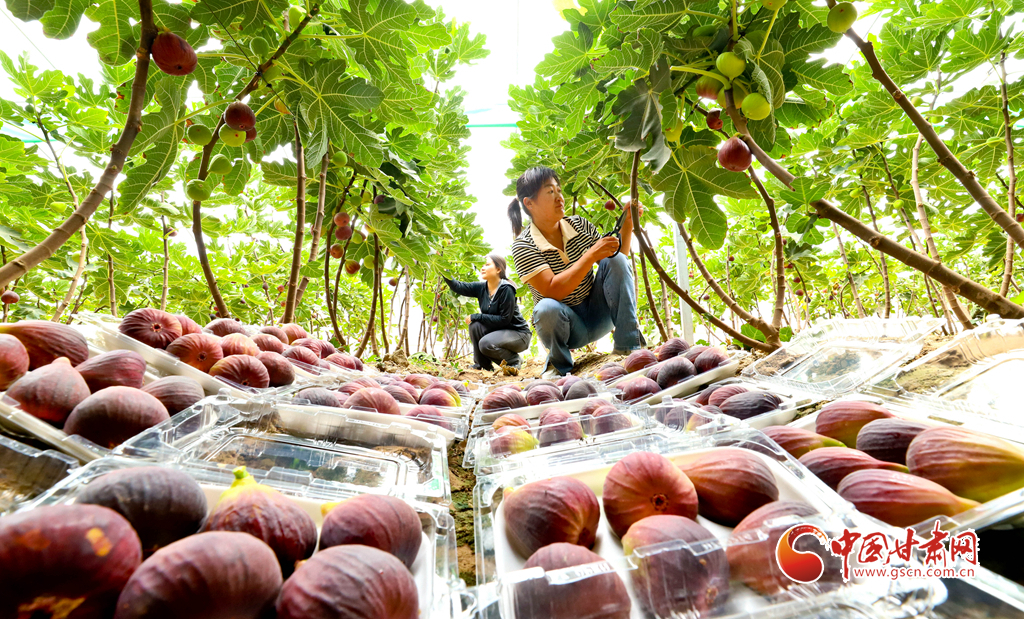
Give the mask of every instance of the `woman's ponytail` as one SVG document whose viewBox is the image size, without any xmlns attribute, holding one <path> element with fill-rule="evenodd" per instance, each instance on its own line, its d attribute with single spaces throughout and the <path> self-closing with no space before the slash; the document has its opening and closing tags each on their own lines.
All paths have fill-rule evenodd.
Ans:
<svg viewBox="0 0 1024 619">
<path fill-rule="evenodd" d="M 519 204 L 518 198 L 514 198 L 508 206 L 507 213 L 512 226 L 514 239 L 516 238 L 521 234 L 523 229 L 521 212 Z"/>
</svg>

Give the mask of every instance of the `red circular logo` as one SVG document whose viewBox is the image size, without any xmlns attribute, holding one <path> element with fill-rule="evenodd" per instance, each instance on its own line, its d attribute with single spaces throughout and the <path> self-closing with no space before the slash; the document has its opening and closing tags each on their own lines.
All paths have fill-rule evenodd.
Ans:
<svg viewBox="0 0 1024 619">
<path fill-rule="evenodd" d="M 812 583 L 816 581 L 823 575 L 824 565 L 822 558 L 812 552 L 796 550 L 794 546 L 797 539 L 804 535 L 812 535 L 817 538 L 824 548 L 828 548 L 828 537 L 819 527 L 808 524 L 800 524 L 789 528 L 780 538 L 776 548 L 776 557 L 780 568 L 784 574 L 792 580 L 802 583 Z"/>
</svg>

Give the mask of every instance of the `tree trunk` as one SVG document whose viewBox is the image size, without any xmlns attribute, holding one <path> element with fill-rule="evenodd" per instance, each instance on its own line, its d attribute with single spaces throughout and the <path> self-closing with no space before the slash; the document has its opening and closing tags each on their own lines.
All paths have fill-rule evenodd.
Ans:
<svg viewBox="0 0 1024 619">
<path fill-rule="evenodd" d="M 373 338 L 373 348 L 376 353 L 376 343 L 374 335 L 374 327 L 376 311 L 378 278 L 376 272 L 376 266 L 375 271 L 373 285 L 373 289 L 371 297 L 371 305 L 368 324 L 365 332 L 355 356 L 361 356 L 368 342 Z M 376 233 L 373 235 L 374 249 L 374 254 L 376 257 L 378 249 Z"/>
<path fill-rule="evenodd" d="M 852 297 L 855 302 L 858 312 L 858 316 L 862 319 L 866 317 L 866 312 L 859 296 L 854 278 L 852 273 L 844 245 L 837 225 L 833 222 L 832 227 L 838 243 L 841 256 L 846 272 L 846 274 L 851 290 Z"/>
<path fill-rule="evenodd" d="M 644 283 L 644 287 L 648 303 L 657 326 L 661 335 L 663 344 L 670 337 L 661 319 L 650 287 L 650 283 L 647 270 L 646 261 L 642 253 L 640 259 L 642 275 Z"/>
<path fill-rule="evenodd" d="M 319 179 L 319 187 L 317 207 L 317 211 L 312 230 L 312 237 L 310 253 L 306 264 L 312 264 L 318 258 L 319 246 L 323 221 L 325 212 L 326 190 L 327 185 L 326 180 L 329 158 L 326 152 L 322 158 Z M 308 276 L 303 276 L 297 293 L 296 306 L 299 305 L 310 280 Z"/>
<path fill-rule="evenodd" d="M 999 66 L 1002 103 L 1002 110 L 1005 128 L 1004 133 L 1007 152 L 1008 170 L 1008 213 L 1016 222 L 1016 180 L 1012 125 L 1009 114 L 1005 64 L 1006 52 L 1004 51 L 1001 56 Z M 1004 272 L 1003 279 L 1000 289 L 1000 294 L 1005 297 L 1008 293 L 1013 276 L 1014 246 L 1013 238 L 1008 238 L 1004 258 Z"/>
<path fill-rule="evenodd" d="M 884 253 L 879 252 L 880 262 L 880 271 L 882 276 L 884 288 L 884 301 L 883 318 L 889 319 L 891 311 L 891 291 L 888 267 Z M 861 188 L 872 222 L 872 226 L 875 231 L 880 233 L 876 216 L 869 193 L 865 185 L 861 184 Z"/>
<path fill-rule="evenodd" d="M 88 239 L 85 225 L 80 230 L 81 241 L 79 258 L 77 267 L 67 292 L 65 296 L 56 309 L 51 321 L 58 322 L 65 310 L 69 307 L 84 272 L 88 257 Z"/>
<path fill-rule="evenodd" d="M 407 268 L 406 273 L 406 294 L 403 321 L 402 336 L 402 340 L 404 344 L 404 350 L 407 358 L 410 354 L 409 333 L 408 326 L 410 314 L 410 307 L 413 300 L 412 293 L 412 284 L 411 273 Z"/>
<path fill-rule="evenodd" d="M 925 206 L 918 176 L 920 148 L 924 139 L 919 135 L 912 151 L 911 184 L 913 189 L 916 204 L 918 219 L 921 226 L 927 250 L 933 260 L 941 263 L 941 258 L 935 244 Z M 964 329 L 972 329 L 973 325 L 954 293 L 945 285 L 943 291 L 948 305 L 961 324 Z"/>
<path fill-rule="evenodd" d="M 10 262 L 0 266 L 0 289 L 4 288 L 11 282 L 21 277 L 53 255 L 70 237 L 81 229 L 101 204 L 104 197 L 113 191 L 116 179 L 122 170 L 133 143 L 141 128 L 142 111 L 147 101 L 146 89 L 152 44 L 157 34 L 151 0 L 139 0 L 139 17 L 140 31 L 139 46 L 136 52 L 136 63 L 125 126 L 117 142 L 111 149 L 111 156 L 95 186 L 86 198 L 67 219 L 42 242 Z"/>
<path fill-rule="evenodd" d="M 296 209 L 296 220 L 291 268 L 288 281 L 287 290 L 286 307 L 282 319 L 282 323 L 290 323 L 294 321 L 298 291 L 298 281 L 302 255 L 302 250 L 305 232 L 305 186 L 306 182 L 304 149 L 301 140 L 297 117 L 293 115 L 294 140 L 295 138 L 294 148 L 297 164 Z"/>
<path fill-rule="evenodd" d="M 116 289 L 114 279 L 114 271 L 112 257 L 108 250 L 107 256 L 108 278 L 108 289 L 110 312 L 113 317 L 118 317 L 116 293 Z M 114 211 L 114 202 L 113 191 L 108 198 L 109 208 L 109 213 L 107 225 L 108 231 L 112 229 L 112 222 Z"/>
</svg>

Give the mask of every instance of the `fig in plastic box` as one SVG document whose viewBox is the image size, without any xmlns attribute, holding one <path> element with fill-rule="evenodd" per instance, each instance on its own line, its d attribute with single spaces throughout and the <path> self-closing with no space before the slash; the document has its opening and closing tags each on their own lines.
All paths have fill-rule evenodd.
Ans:
<svg viewBox="0 0 1024 619">
<path fill-rule="evenodd" d="M 308 400 L 308 406 L 327 407 L 340 408 L 341 406 L 336 393 L 321 387 L 308 387 L 297 392 L 295 398 L 299 400 Z"/>
<path fill-rule="evenodd" d="M 645 611 L 660 617 L 676 616 L 696 612 L 703 616 L 712 612 L 722 605 L 729 594 L 729 565 L 724 549 L 717 543 L 713 534 L 690 518 L 676 515 L 652 515 L 631 526 L 622 540 L 624 553 L 630 554 L 640 548 L 661 544 L 676 542 L 675 547 L 653 549 L 633 558 L 639 566 L 631 574 L 635 593 Z M 679 546 L 680 541 L 687 545 Z"/>
<path fill-rule="evenodd" d="M 272 549 L 278 560 L 283 574 L 288 575 L 294 570 L 296 563 L 310 557 L 318 543 L 316 525 L 310 515 L 292 500 L 271 487 L 258 483 L 242 466 L 235 470 L 235 480 L 229 489 L 224 491 L 204 524 L 203 531 L 233 531 L 247 533 L 263 541 Z"/>
<path fill-rule="evenodd" d="M 729 360 L 724 352 L 716 348 L 709 348 L 700 353 L 693 362 L 695 369 L 698 374 L 707 372 L 720 366 L 727 364 Z"/>
<path fill-rule="evenodd" d="M 896 418 L 885 418 L 871 421 L 862 427 L 857 435 L 856 443 L 858 449 L 880 460 L 902 464 L 906 464 L 907 451 L 912 441 L 922 432 L 932 427 L 925 424 Z"/>
<path fill-rule="evenodd" d="M 29 359 L 27 351 L 22 343 L 12 335 L 0 334 L 0 391 L 5 390 L 18 379 L 29 371 Z"/>
<path fill-rule="evenodd" d="M 182 335 L 186 335 L 196 333 L 202 333 L 202 329 L 196 322 L 186 315 L 182 314 L 176 314 L 175 316 L 182 328 Z"/>
<path fill-rule="evenodd" d="M 127 520 L 113 510 L 102 506 L 73 504 L 44 506 L 0 518 L 0 616 L 14 618 L 80 617 L 102 619 L 112 614 L 119 592 L 142 561 L 139 538 Z"/>
<path fill-rule="evenodd" d="M 396 384 L 388 384 L 383 387 L 384 391 L 388 392 L 394 399 L 400 403 L 415 405 L 417 404 L 417 398 L 404 388 Z"/>
<path fill-rule="evenodd" d="M 978 505 L 975 501 L 957 496 L 939 484 L 911 474 L 884 470 L 862 470 L 847 475 L 839 485 L 837 491 L 841 497 L 852 503 L 860 511 L 895 527 L 908 527 L 939 516 L 954 516 Z"/>
<path fill-rule="evenodd" d="M 564 393 L 564 400 L 574 400 L 588 397 L 597 393 L 596 388 L 589 382 L 584 380 L 580 380 L 573 383 Z"/>
<path fill-rule="evenodd" d="M 202 386 L 196 380 L 182 376 L 168 376 L 144 386 L 143 391 L 153 396 L 163 404 L 169 415 L 173 415 L 194 405 L 206 396 Z"/>
<path fill-rule="evenodd" d="M 308 348 L 297 346 L 293 346 L 285 349 L 282 355 L 290 360 L 311 366 L 317 366 L 319 359 L 318 354 Z"/>
<path fill-rule="evenodd" d="M 791 426 L 771 426 L 764 429 L 763 433 L 777 443 L 784 450 L 796 459 L 813 450 L 825 447 L 843 447 L 842 442 L 815 433 L 805 429 Z"/>
<path fill-rule="evenodd" d="M 421 392 L 418 402 L 418 404 L 452 408 L 460 405 L 457 396 L 453 396 L 451 392 L 455 392 L 453 388 L 449 391 L 441 388 L 442 386 L 434 384 Z M 447 385 L 442 385 L 445 387 L 451 387 Z"/>
<path fill-rule="evenodd" d="M 736 448 L 717 448 L 682 467 L 696 488 L 699 500 L 699 514 L 715 522 L 728 526 L 734 526 L 758 507 L 778 499 L 779 493 L 774 476 L 768 466 L 757 456 L 747 450 Z"/>
<path fill-rule="evenodd" d="M 586 577 L 556 584 L 545 576 L 525 580 L 514 585 L 513 600 L 516 619 L 630 619 L 631 601 L 622 579 L 615 573 L 603 569 Z M 605 562 L 602 557 L 583 547 L 568 543 L 553 543 L 537 550 L 524 565 L 526 569 L 539 567 L 547 571 L 552 571 L 594 563 Z"/>
<path fill-rule="evenodd" d="M 496 429 L 492 435 L 490 447 L 492 454 L 496 456 L 507 456 L 529 451 L 538 447 L 539 442 L 530 431 L 528 425 L 524 427 L 513 425 L 506 425 Z"/>
<path fill-rule="evenodd" d="M 627 373 L 633 373 L 655 364 L 659 361 L 651 350 L 641 349 L 632 352 L 624 359 L 623 366 Z"/>
<path fill-rule="evenodd" d="M 539 441 L 541 448 L 556 444 L 583 439 L 583 430 L 580 421 L 564 410 L 556 408 L 552 408 L 544 411 L 539 420 Z"/>
<path fill-rule="evenodd" d="M 880 406 L 869 402 L 852 400 L 831 402 L 821 408 L 815 421 L 815 431 L 819 434 L 841 441 L 848 447 L 856 447 L 856 441 L 859 431 L 868 423 L 877 419 L 892 418 L 893 416 L 888 410 Z"/>
<path fill-rule="evenodd" d="M 273 326 L 264 326 L 259 329 L 259 333 L 271 335 L 279 340 L 286 345 L 289 343 L 287 335 L 281 327 Z"/>
<path fill-rule="evenodd" d="M 690 348 L 686 341 L 680 338 L 669 338 L 658 350 L 657 357 L 658 361 L 665 361 L 685 353 Z"/>
<path fill-rule="evenodd" d="M 182 329 L 180 323 L 175 316 L 159 309 L 151 308 L 143 308 L 132 311 L 123 318 L 118 328 L 121 333 L 154 348 L 163 349 L 174 340 L 182 336 Z"/>
<path fill-rule="evenodd" d="M 481 409 L 487 411 L 491 410 L 512 409 L 523 408 L 529 405 L 523 393 L 502 386 L 485 396 L 481 403 Z"/>
<path fill-rule="evenodd" d="M 417 619 L 420 615 L 418 590 L 413 576 L 398 559 L 386 552 L 364 545 L 348 545 L 323 549 L 301 565 L 282 587 L 276 603 L 276 619 Z"/>
<path fill-rule="evenodd" d="M 243 355 L 258 356 L 260 349 L 253 340 L 246 335 L 241 333 L 234 333 L 226 335 L 220 340 L 221 347 L 225 356 L 238 355 Z"/>
<path fill-rule="evenodd" d="M 282 329 L 288 339 L 288 343 L 291 344 L 296 340 L 309 337 L 307 332 L 299 325 L 295 323 L 287 323 L 282 326 Z"/>
<path fill-rule="evenodd" d="M 595 378 L 600 381 L 605 382 L 627 375 L 625 368 L 621 365 L 613 362 L 601 366 L 595 374 Z"/>
<path fill-rule="evenodd" d="M 92 393 L 111 386 L 126 386 L 140 389 L 143 385 L 146 368 L 146 362 L 142 356 L 134 351 L 122 350 L 114 350 L 92 357 L 75 368 L 88 385 Z"/>
<path fill-rule="evenodd" d="M 686 380 L 697 374 L 693 364 L 684 357 L 678 356 L 670 359 L 657 368 L 658 372 L 655 379 L 661 389 L 666 389 Z M 648 372 L 648 379 L 652 375 Z"/>
<path fill-rule="evenodd" d="M 395 415 L 401 415 L 398 403 L 389 393 L 380 388 L 375 388 L 367 387 L 357 391 L 346 400 L 345 405 L 348 408 L 362 408 L 372 410 L 382 414 Z"/>
<path fill-rule="evenodd" d="M 382 385 L 373 379 L 366 377 L 361 377 L 343 384 L 338 390 L 341 393 L 350 396 L 361 389 L 366 388 L 380 388 Z"/>
<path fill-rule="evenodd" d="M 748 392 L 750 389 L 744 385 L 734 384 L 729 384 L 716 387 L 709 387 L 710 391 L 706 398 L 698 398 L 697 403 L 704 405 L 710 405 L 720 408 L 722 404 L 732 396 Z"/>
<path fill-rule="evenodd" d="M 685 516 L 695 520 L 698 512 L 698 497 L 694 485 L 678 466 L 660 454 L 640 451 L 629 454 L 613 466 L 604 481 L 602 501 L 606 518 L 614 533 L 622 538 L 632 525 L 648 516 L 659 515 Z"/>
<path fill-rule="evenodd" d="M 280 339 L 270 334 L 264 333 L 260 333 L 253 336 L 252 340 L 262 352 L 273 352 L 279 354 L 284 352 L 286 346 Z"/>
<path fill-rule="evenodd" d="M 520 415 L 510 413 L 501 416 L 492 423 L 492 428 L 496 430 L 499 428 L 506 426 L 517 426 L 527 428 L 531 427 L 528 421 Z"/>
<path fill-rule="evenodd" d="M 182 362 L 201 371 L 208 373 L 213 366 L 225 356 L 218 336 L 201 333 L 185 335 L 177 339 L 167 346 L 167 352 L 176 357 Z"/>
<path fill-rule="evenodd" d="M 223 358 L 212 366 L 209 371 L 210 375 L 224 380 L 239 386 L 260 389 L 269 387 L 270 379 L 268 370 L 260 360 L 253 356 L 247 355 L 232 355 Z"/>
<path fill-rule="evenodd" d="M 230 334 L 235 333 L 245 334 L 245 329 L 243 325 L 236 320 L 228 318 L 220 318 L 212 321 L 206 325 L 205 329 L 211 333 L 220 337 L 224 337 Z"/>
<path fill-rule="evenodd" d="M 397 557 L 407 568 L 411 569 L 421 546 L 423 534 L 419 515 L 409 504 L 399 498 L 383 495 L 363 494 L 335 503 L 326 504 L 321 508 L 324 518 L 321 529 L 320 550 L 334 546 L 358 544 L 383 550 Z"/>
<path fill-rule="evenodd" d="M 620 398 L 625 402 L 633 402 L 653 395 L 662 390 L 658 383 L 645 376 L 640 376 L 629 380 L 622 385 L 622 391 Z"/>
<path fill-rule="evenodd" d="M 198 533 L 173 543 L 159 550 L 143 562 L 127 582 L 118 599 L 115 619 L 167 619 L 202 618 L 260 619 L 270 612 L 282 583 L 282 574 L 274 553 L 263 541 L 247 533 L 223 531 Z"/>
<path fill-rule="evenodd" d="M 940 484 L 958 496 L 981 502 L 986 502 L 1018 489 L 1024 486 L 1024 451 L 1018 445 L 996 437 L 964 428 L 950 427 L 936 427 L 920 433 L 911 443 L 907 452 L 907 463 L 911 473 Z"/>
<path fill-rule="evenodd" d="M 405 414 L 405 417 L 432 424 L 451 431 L 452 427 L 450 420 L 441 413 L 437 408 L 427 405 L 416 405 Z"/>
<path fill-rule="evenodd" d="M 600 506 L 594 493 L 584 482 L 568 477 L 555 477 L 548 479 L 535 481 L 515 489 L 505 488 L 503 511 L 506 533 L 513 548 L 523 556 L 528 557 L 542 547 L 559 542 L 569 543 L 591 548 L 596 540 L 596 533 L 600 518 Z"/>
<path fill-rule="evenodd" d="M 796 584 L 793 580 L 783 574 L 777 566 L 776 552 L 779 541 L 785 531 L 795 523 L 792 518 L 803 518 L 815 516 L 818 512 L 808 504 L 797 501 L 774 501 L 759 508 L 742 520 L 733 530 L 726 551 L 732 578 L 763 595 L 774 595 Z M 796 550 L 817 552 L 827 566 L 830 562 L 831 555 L 819 545 L 816 539 L 797 539 Z"/>
<path fill-rule="evenodd" d="M 595 410 L 593 414 L 593 431 L 595 435 L 601 435 L 632 428 L 633 424 L 628 416 L 620 412 L 613 406 L 609 404 Z"/>
<path fill-rule="evenodd" d="M 98 505 L 112 509 L 127 519 L 139 536 L 143 552 L 148 554 L 199 531 L 207 515 L 207 502 L 203 490 L 193 478 L 179 470 L 156 466 L 139 466 L 111 471 L 90 482 L 75 497 L 76 503 Z"/>
<path fill-rule="evenodd" d="M 743 420 L 778 410 L 782 402 L 781 398 L 772 393 L 761 391 L 749 391 L 744 393 L 737 394 L 730 397 L 718 406 L 723 413 Z"/>
<path fill-rule="evenodd" d="M 67 358 L 59 358 L 50 364 L 31 371 L 23 376 L 6 392 L 6 396 L 17 402 L 20 409 L 38 418 L 59 426 L 63 425 L 74 408 L 91 395 L 86 382 L 71 365 Z"/>
<path fill-rule="evenodd" d="M 88 397 L 78 404 L 68 417 L 64 425 L 64 432 L 70 435 L 77 434 L 103 447 L 112 448 L 147 429 L 169 419 L 169 415 L 165 406 L 154 396 L 141 390 L 128 387 L 115 386 L 104 389 Z"/>
<path fill-rule="evenodd" d="M 563 395 L 560 389 L 553 385 L 549 386 L 544 385 L 540 386 L 535 386 L 527 389 L 526 396 L 527 403 L 531 406 L 536 406 L 542 404 L 561 401 L 563 399 Z"/>
<path fill-rule="evenodd" d="M 69 325 L 41 320 L 24 320 L 14 323 L 0 324 L 0 333 L 12 336 L 19 340 L 24 347 L 29 357 L 29 370 L 34 370 L 51 363 L 57 358 L 66 357 L 73 367 L 84 362 L 89 358 L 89 350 L 85 337 L 77 330 Z"/>
<path fill-rule="evenodd" d="M 874 458 L 858 450 L 844 447 L 824 447 L 809 452 L 800 457 L 799 461 L 828 486 L 835 490 L 843 479 L 849 474 L 859 470 L 877 469 L 903 472 L 907 474 L 908 470 L 905 465 L 886 462 Z"/>
<path fill-rule="evenodd" d="M 295 372 L 293 364 L 281 354 L 269 351 L 264 351 L 259 353 L 256 357 L 264 366 L 268 371 L 269 387 L 280 387 L 293 384 L 295 380 Z"/>
</svg>

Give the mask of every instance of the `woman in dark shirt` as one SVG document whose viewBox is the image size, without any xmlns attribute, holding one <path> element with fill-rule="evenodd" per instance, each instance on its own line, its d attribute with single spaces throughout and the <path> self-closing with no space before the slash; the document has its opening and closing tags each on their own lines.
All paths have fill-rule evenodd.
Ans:
<svg viewBox="0 0 1024 619">
<path fill-rule="evenodd" d="M 471 369 L 493 370 L 493 363 L 504 361 L 508 366 L 519 367 L 521 362 L 519 354 L 529 347 L 532 332 L 518 309 L 515 286 L 507 279 L 505 271 L 507 267 L 505 259 L 493 254 L 488 256 L 481 270 L 481 282 L 461 282 L 445 277 L 445 281 L 451 290 L 458 295 L 478 298 L 480 313 L 473 314 L 465 319 L 469 329 L 474 352 L 474 364 Z"/>
</svg>

